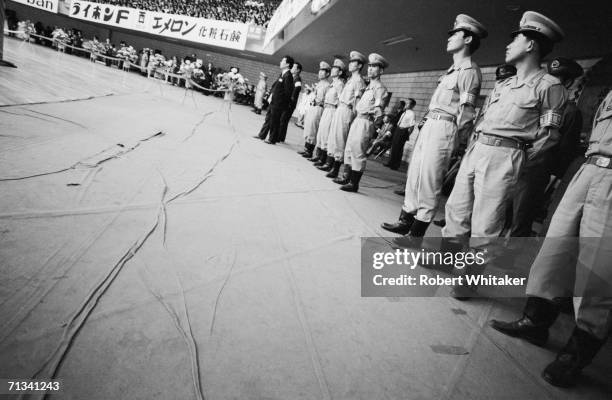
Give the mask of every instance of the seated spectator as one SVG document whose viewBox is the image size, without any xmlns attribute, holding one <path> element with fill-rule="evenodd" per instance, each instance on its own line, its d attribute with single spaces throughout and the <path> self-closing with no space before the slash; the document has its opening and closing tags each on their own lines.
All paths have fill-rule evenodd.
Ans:
<svg viewBox="0 0 612 400">
<path fill-rule="evenodd" d="M 391 141 L 394 129 L 394 125 L 391 119 L 391 115 L 385 114 L 383 118 L 383 125 L 377 129 L 377 136 L 376 138 L 366 153 L 366 156 L 369 156 L 375 153 L 379 153 L 385 151 L 391 147 Z"/>
</svg>

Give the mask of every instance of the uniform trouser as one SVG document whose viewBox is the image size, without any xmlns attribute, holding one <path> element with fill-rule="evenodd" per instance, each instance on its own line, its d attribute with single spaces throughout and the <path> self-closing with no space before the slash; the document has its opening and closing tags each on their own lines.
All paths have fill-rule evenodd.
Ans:
<svg viewBox="0 0 612 400">
<path fill-rule="evenodd" d="M 441 192 L 444 176 L 448 168 L 452 152 L 455 146 L 457 131 L 455 123 L 448 121 L 431 119 L 426 121 L 417 138 L 408 170 L 403 210 L 414 215 L 417 220 L 424 222 L 431 222 L 435 214 Z"/>
<path fill-rule="evenodd" d="M 491 146 L 475 141 L 468 149 L 462 161 L 456 178 L 454 187 L 446 204 L 446 225 L 442 230 L 443 237 L 468 237 L 471 232 L 471 237 L 498 237 L 503 229 L 506 217 L 507 203 L 512 193 L 512 188 L 516 183 L 525 159 L 525 151 L 506 147 Z"/>
<path fill-rule="evenodd" d="M 348 135 L 351 123 L 354 118 L 354 113 L 349 107 L 342 103 L 341 103 L 336 110 L 332 119 L 327 147 L 328 154 L 333 154 L 335 160 L 342 162 L 344 159 L 344 154 Z"/>
<path fill-rule="evenodd" d="M 336 109 L 334 108 L 324 108 L 319 124 L 317 136 L 316 146 L 324 150 L 327 150 L 330 130 L 331 125 Z"/>
<path fill-rule="evenodd" d="M 351 123 L 344 154 L 344 163 L 351 166 L 352 171 L 359 171 L 363 172 L 365 170 L 367 157 L 366 153 L 368 148 L 371 137 L 374 132 L 374 122 L 368 119 L 358 117 Z"/>
<path fill-rule="evenodd" d="M 539 165 L 524 171 L 521 173 L 515 186 L 512 198 L 512 207 L 513 213 L 510 235 L 513 237 L 531 237 L 532 229 L 533 222 L 542 205 L 545 200 L 545 191 L 550 179 L 550 173 L 548 168 L 543 165 Z"/>
<path fill-rule="evenodd" d="M 402 159 L 404 147 L 409 138 L 410 134 L 408 128 L 403 128 L 397 127 L 394 132 L 392 140 L 391 151 L 390 157 L 388 163 L 389 167 L 393 169 L 397 169 L 400 167 Z"/>
<path fill-rule="evenodd" d="M 603 340 L 607 335 L 611 324 L 612 296 L 612 170 L 584 164 L 578 171 L 571 182 L 553 217 L 545 240 L 531 268 L 527 286 L 527 295 L 541 297 L 551 300 L 557 297 L 575 296 L 574 305 L 577 326 Z"/>
<path fill-rule="evenodd" d="M 323 112 L 323 108 L 319 106 L 310 106 L 307 110 L 305 115 L 304 126 L 304 137 L 305 141 L 313 145 L 316 145 L 318 129 L 321 117 Z"/>
<path fill-rule="evenodd" d="M 581 156 L 573 160 L 570 164 L 553 193 L 550 200 L 550 204 L 547 211 L 547 215 L 543 223 L 541 232 L 540 232 L 539 236 L 545 236 L 550 225 L 552 217 L 563 197 L 571 181 L 586 159 L 582 156 Z"/>
<path fill-rule="evenodd" d="M 287 133 L 288 125 L 291 118 L 295 109 L 295 107 L 291 107 L 282 114 L 280 128 L 279 137 L 278 141 L 283 142 L 285 141 Z"/>
</svg>

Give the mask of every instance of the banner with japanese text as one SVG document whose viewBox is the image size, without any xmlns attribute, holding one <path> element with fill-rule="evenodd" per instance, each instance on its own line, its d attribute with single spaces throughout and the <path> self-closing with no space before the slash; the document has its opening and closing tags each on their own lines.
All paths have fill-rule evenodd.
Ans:
<svg viewBox="0 0 612 400">
<path fill-rule="evenodd" d="M 59 0 L 13 0 L 14 2 L 22 4 L 40 9 L 51 12 L 56 13 L 58 12 Z"/>
<path fill-rule="evenodd" d="M 73 0 L 71 5 L 70 16 L 79 19 L 132 30 L 136 30 L 165 37 L 183 40 L 222 47 L 241 50 L 245 50 L 249 28 L 247 24 L 198 18 L 186 16 L 147 11 L 107 4 L 102 4 L 79 0 Z"/>
<path fill-rule="evenodd" d="M 245 50 L 249 27 L 247 24 L 215 20 L 155 12 L 150 12 L 138 11 L 141 13 L 147 13 L 142 24 L 138 18 L 137 25 L 133 28 L 157 35 L 183 40 L 216 46 L 241 50 Z"/>
<path fill-rule="evenodd" d="M 82 20 L 104 24 L 127 29 L 133 29 L 139 10 L 107 4 L 94 3 L 80 0 L 73 0 L 71 6 L 69 16 Z"/>
</svg>

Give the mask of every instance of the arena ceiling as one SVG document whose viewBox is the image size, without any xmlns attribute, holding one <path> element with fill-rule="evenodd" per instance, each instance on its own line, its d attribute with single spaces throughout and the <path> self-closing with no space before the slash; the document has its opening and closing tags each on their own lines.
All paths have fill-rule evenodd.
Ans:
<svg viewBox="0 0 612 400">
<path fill-rule="evenodd" d="M 504 50 L 510 39 L 508 34 L 517 28 L 522 13 L 527 10 L 539 11 L 557 21 L 565 30 L 567 37 L 555 50 L 553 54 L 576 58 L 600 56 L 612 52 L 612 20 L 612 0 L 491 0 L 487 1 L 477 0 L 333 0 L 324 12 L 297 34 L 289 38 L 271 55 L 255 55 L 259 60 L 275 63 L 285 53 L 293 55 L 303 63 L 306 70 L 313 71 L 321 59 L 329 60 L 335 55 L 345 55 L 349 50 L 356 49 L 364 53 L 377 52 L 385 56 L 391 64 L 387 72 L 404 72 L 448 68 L 449 59 L 444 50 L 447 36 L 447 30 L 452 26 L 455 16 L 460 13 L 467 13 L 484 23 L 490 31 L 489 36 L 483 43 L 475 58 L 480 65 L 495 65 L 503 62 Z M 411 38 L 392 45 L 385 45 L 384 40 L 399 38 Z"/>
</svg>

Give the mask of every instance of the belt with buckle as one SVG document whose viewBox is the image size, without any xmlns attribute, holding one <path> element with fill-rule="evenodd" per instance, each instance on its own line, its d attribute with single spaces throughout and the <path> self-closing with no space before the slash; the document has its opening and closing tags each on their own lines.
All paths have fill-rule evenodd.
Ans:
<svg viewBox="0 0 612 400">
<path fill-rule="evenodd" d="M 435 112 L 430 112 L 426 115 L 425 119 L 440 120 L 448 121 L 450 122 L 454 122 L 456 121 L 456 117 L 448 114 L 439 113 Z"/>
<path fill-rule="evenodd" d="M 602 168 L 612 169 L 612 157 L 603 156 L 597 155 L 592 155 L 594 156 L 589 156 L 585 162 L 587 164 L 592 164 Z"/>
<path fill-rule="evenodd" d="M 477 139 L 479 142 L 489 146 L 504 147 L 522 150 L 526 150 L 529 146 L 525 143 L 516 139 L 480 133 Z"/>
<path fill-rule="evenodd" d="M 324 108 L 331 108 L 336 109 L 337 107 L 338 106 L 334 104 L 330 104 L 326 103 L 324 106 Z"/>
</svg>

